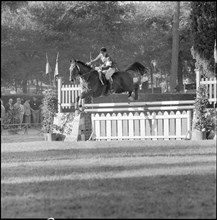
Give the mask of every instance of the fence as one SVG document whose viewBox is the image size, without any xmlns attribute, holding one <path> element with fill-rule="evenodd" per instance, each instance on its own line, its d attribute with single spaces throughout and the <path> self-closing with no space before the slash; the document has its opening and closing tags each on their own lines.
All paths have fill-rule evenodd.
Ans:
<svg viewBox="0 0 217 220">
<path fill-rule="evenodd" d="M 59 103 L 58 107 L 58 111 L 59 113 L 62 112 L 63 109 L 68 109 L 75 106 L 76 101 L 78 96 L 82 95 L 81 94 L 81 91 L 82 89 L 80 85 L 76 84 L 72 84 L 66 85 L 62 84 L 62 78 L 60 77 L 56 80 L 58 80 L 58 103 Z"/>
<path fill-rule="evenodd" d="M 208 99 L 210 104 L 213 103 L 217 103 L 217 78 L 209 79 L 205 78 L 207 79 L 202 79 L 200 80 L 200 84 L 207 85 L 208 89 Z"/>
<path fill-rule="evenodd" d="M 201 79 L 201 74 L 199 70 L 197 69 L 195 69 L 196 75 L 196 89 L 198 88 L 200 84 L 204 84 L 207 85 L 208 89 L 208 97 L 209 103 L 215 105 L 217 102 L 217 78 L 215 77 L 214 77 L 211 79 Z"/>
<path fill-rule="evenodd" d="M 94 104 L 85 104 L 85 112 L 91 113 L 92 127 L 93 134 L 96 140 L 137 140 L 135 139 L 145 140 L 149 139 L 154 140 L 166 140 L 175 139 L 177 140 L 186 139 L 188 131 L 191 131 L 192 112 L 194 100 L 192 101 L 178 101 L 156 102 L 146 102 L 124 103 L 116 103 Z"/>
</svg>

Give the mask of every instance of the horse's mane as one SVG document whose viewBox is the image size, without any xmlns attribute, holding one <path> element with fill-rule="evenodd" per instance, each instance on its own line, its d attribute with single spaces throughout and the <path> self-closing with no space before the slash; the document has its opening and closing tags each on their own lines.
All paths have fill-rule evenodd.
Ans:
<svg viewBox="0 0 217 220">
<path fill-rule="evenodd" d="M 76 60 L 77 63 L 83 65 L 88 68 L 90 69 L 90 71 L 82 75 L 83 78 L 86 78 L 86 80 L 89 78 L 90 74 L 93 74 L 91 73 L 96 72 L 98 75 L 98 73 L 95 69 L 90 66 L 86 64 L 82 61 L 78 60 Z"/>
<path fill-rule="evenodd" d="M 142 74 L 147 73 L 148 69 L 148 68 L 144 66 L 140 63 L 138 62 L 134 62 L 133 64 L 128 67 L 125 71 L 131 70 L 132 71 L 136 71 L 140 72 L 141 75 L 144 75 Z"/>
<path fill-rule="evenodd" d="M 92 69 L 90 66 L 79 60 L 76 60 L 77 63 L 84 65 L 84 66 L 89 68 Z"/>
</svg>

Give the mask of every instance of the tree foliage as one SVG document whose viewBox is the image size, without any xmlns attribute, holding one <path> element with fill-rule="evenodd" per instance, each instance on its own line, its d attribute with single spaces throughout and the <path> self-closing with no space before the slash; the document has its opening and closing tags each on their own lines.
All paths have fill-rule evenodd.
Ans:
<svg viewBox="0 0 217 220">
<path fill-rule="evenodd" d="M 214 50 L 214 44 L 216 36 L 216 2 L 192 2 L 191 5 L 192 8 L 191 13 L 191 25 L 193 44 L 193 50 L 192 50 L 194 58 L 196 59 L 196 63 L 197 67 L 198 68 L 203 70 L 204 74 L 208 76 L 213 74 L 214 68 L 214 56 L 213 58 Z"/>
<path fill-rule="evenodd" d="M 157 68 L 161 73 L 169 75 L 171 62 L 172 32 L 173 2 L 129 2 L 107 1 L 28 1 L 21 4 L 8 2 L 3 4 L 2 11 L 2 34 L 1 43 L 2 53 L 1 57 L 2 71 L 2 80 L 5 82 L 12 82 L 22 86 L 27 79 L 37 79 L 45 82 L 49 80 L 45 73 L 45 54 L 47 51 L 50 64 L 54 70 L 55 61 L 57 52 L 59 51 L 59 72 L 67 82 L 68 76 L 69 60 L 74 57 L 85 62 L 90 61 L 90 52 L 93 58 L 99 53 L 99 49 L 104 46 L 108 49 L 109 53 L 118 64 L 121 69 L 124 69 L 135 61 L 141 62 L 148 67 L 153 59 L 157 60 Z M 181 65 L 180 69 L 184 75 L 189 75 L 193 68 L 194 62 L 191 57 L 190 49 L 192 44 L 189 40 L 190 32 L 189 18 L 190 4 L 181 2 L 180 27 L 180 61 Z"/>
</svg>

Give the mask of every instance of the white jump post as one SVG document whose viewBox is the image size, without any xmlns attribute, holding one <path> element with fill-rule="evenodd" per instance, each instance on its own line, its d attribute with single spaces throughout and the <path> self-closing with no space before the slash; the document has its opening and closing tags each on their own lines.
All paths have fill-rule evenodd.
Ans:
<svg viewBox="0 0 217 220">
<path fill-rule="evenodd" d="M 62 77 L 58 77 L 57 80 L 58 94 L 58 113 L 61 113 L 62 111 L 61 102 L 62 104 L 61 99 L 61 95 L 62 81 Z"/>
<path fill-rule="evenodd" d="M 197 90 L 200 84 L 200 80 L 201 76 L 200 71 L 199 69 L 195 69 L 196 77 L 196 90 Z"/>
</svg>

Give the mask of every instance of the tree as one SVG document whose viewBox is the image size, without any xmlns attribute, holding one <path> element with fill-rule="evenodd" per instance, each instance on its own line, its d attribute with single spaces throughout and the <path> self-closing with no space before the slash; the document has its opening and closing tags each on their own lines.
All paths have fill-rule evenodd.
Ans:
<svg viewBox="0 0 217 220">
<path fill-rule="evenodd" d="M 195 80 L 195 75 L 194 71 L 195 67 L 195 61 L 192 56 L 190 48 L 192 47 L 193 43 L 191 35 L 191 22 L 190 18 L 191 4 L 190 2 L 181 2 L 180 5 L 180 11 L 179 32 L 179 52 L 178 73 L 178 81 L 179 89 L 183 91 L 183 80 L 185 79 L 189 79 L 194 82 Z"/>
<path fill-rule="evenodd" d="M 170 87 L 172 92 L 174 92 L 177 85 L 178 74 L 178 70 L 179 52 L 179 21 L 180 7 L 180 3 L 178 0 L 175 4 L 174 16 L 173 29 L 173 37 L 172 50 L 171 67 L 171 74 Z"/>
<path fill-rule="evenodd" d="M 40 73 L 44 72 L 45 64 L 45 52 L 49 53 L 49 59 L 51 63 L 55 62 L 56 51 L 60 51 L 59 68 L 64 77 L 68 80 L 69 59 L 73 57 L 85 61 L 89 61 L 89 55 L 91 51 L 93 54 L 98 53 L 100 47 L 105 46 L 114 54 L 119 50 L 119 43 L 121 42 L 123 34 L 127 28 L 126 22 L 132 10 L 125 5 L 120 5 L 116 2 L 104 1 L 106 2 L 48 2 L 28 2 L 28 4 L 13 10 L 6 6 L 5 7 L 2 14 L 2 50 L 7 53 L 3 53 L 2 64 L 6 67 L 4 71 L 10 74 L 10 79 L 4 76 L 3 80 L 8 82 L 14 78 L 11 67 L 4 64 L 3 61 L 7 63 L 12 60 L 15 62 L 14 69 L 16 75 L 19 79 L 16 80 L 18 84 L 22 85 L 26 84 L 26 79 L 40 79 L 44 81 Z M 37 54 L 37 57 L 33 56 L 33 54 Z"/>
<path fill-rule="evenodd" d="M 36 79 L 46 82 L 45 69 L 45 53 L 48 52 L 50 65 L 54 67 L 57 52 L 59 51 L 60 55 L 59 60 L 59 71 L 64 80 L 68 82 L 69 74 L 69 59 L 75 58 L 85 62 L 89 61 L 91 51 L 92 57 L 96 56 L 102 46 L 106 47 L 121 69 L 123 69 L 135 61 L 141 62 L 148 67 L 153 59 L 157 60 L 157 68 L 162 72 L 169 74 L 171 61 L 172 29 L 173 2 L 138 2 L 94 1 L 53 1 L 43 1 L 37 2 L 31 1 L 12 10 L 6 5 L 2 10 L 2 39 L 1 43 L 2 53 L 2 69 L 3 73 L 2 80 L 8 83 L 16 79 L 16 83 L 24 87 L 26 79 Z M 187 25 L 183 25 L 183 29 L 180 32 L 180 49 L 182 49 L 182 60 L 180 69 L 184 70 L 188 68 L 190 62 L 186 62 L 185 58 L 190 45 L 189 40 L 184 38 Z M 187 7 L 183 11 L 190 11 Z"/>
</svg>

